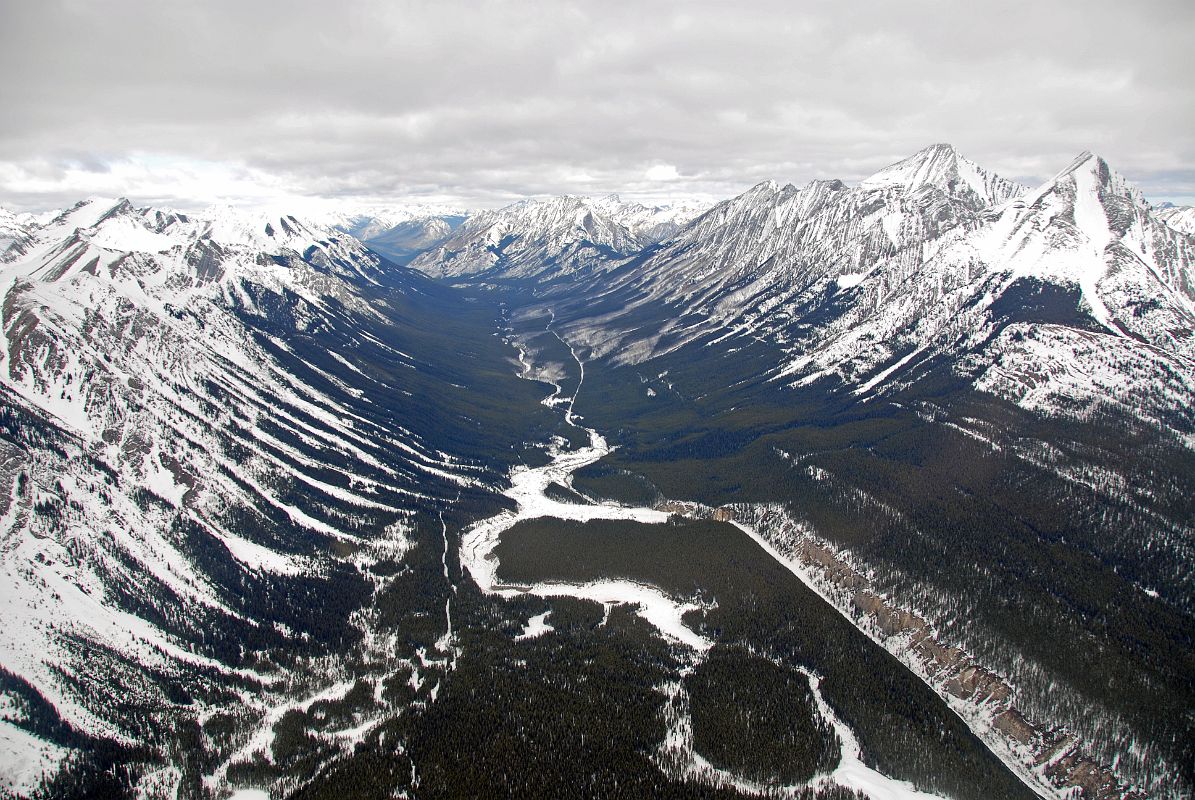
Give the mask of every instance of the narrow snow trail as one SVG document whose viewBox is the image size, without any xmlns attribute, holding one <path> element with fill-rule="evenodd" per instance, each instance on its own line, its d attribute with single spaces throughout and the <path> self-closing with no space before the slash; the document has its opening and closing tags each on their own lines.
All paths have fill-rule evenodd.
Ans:
<svg viewBox="0 0 1195 800">
<path fill-rule="evenodd" d="M 571 426 L 581 428 L 582 426 L 577 425 L 575 420 L 574 407 L 576 399 L 584 382 L 585 374 L 584 363 L 577 355 L 573 347 L 566 342 L 557 332 L 552 331 L 553 336 L 571 351 L 570 353 L 578 365 L 579 371 L 579 378 L 577 388 L 569 399 L 565 415 L 565 422 Z M 590 432 L 591 436 L 596 435 L 594 430 L 587 428 L 582 428 Z M 561 390 L 558 385 L 557 393 Z"/>
<path fill-rule="evenodd" d="M 455 639 L 452 624 L 451 604 L 453 596 L 457 593 L 457 585 L 452 581 L 449 571 L 447 560 L 450 546 L 447 527 L 442 510 L 438 515 L 441 523 L 443 541 L 442 562 L 443 574 L 446 582 L 451 590 L 445 603 L 446 633 L 436 643 L 436 647 L 440 652 L 449 653 L 453 656 L 449 668 L 455 668 L 456 650 L 454 645 Z"/>
<path fill-rule="evenodd" d="M 483 592 L 506 597 L 529 595 L 544 597 L 564 596 L 596 601 L 606 606 L 627 604 L 666 638 L 692 650 L 690 669 L 701 661 L 714 643 L 685 625 L 682 616 L 701 607 L 695 603 L 679 601 L 654 587 L 626 580 L 612 579 L 583 583 L 545 582 L 528 585 L 506 584 L 497 577 L 498 561 L 494 552 L 502 534 L 520 521 L 546 517 L 570 520 L 618 519 L 660 524 L 668 521 L 669 514 L 652 508 L 624 506 L 606 502 L 583 505 L 560 502 L 545 495 L 549 484 L 569 485 L 571 473 L 600 459 L 612 450 L 597 430 L 579 424 L 573 407 L 584 383 L 584 365 L 573 347 L 550 328 L 555 316 L 545 328 L 568 348 L 579 369 L 578 385 L 565 406 L 565 423 L 588 433 L 589 445 L 575 449 L 559 439 L 548 448 L 552 461 L 541 467 L 518 466 L 510 475 L 511 486 L 503 493 L 516 502 L 516 511 L 505 511 L 470 526 L 462 535 L 459 558 Z M 842 758 L 832 773 L 815 777 L 810 783 L 788 786 L 760 785 L 713 767 L 692 749 L 692 722 L 682 681 L 662 688 L 669 694 L 668 715 L 669 732 L 660 749 L 666 761 L 679 766 L 685 775 L 722 785 L 730 785 L 749 794 L 773 796 L 796 796 L 809 788 L 837 785 L 861 792 L 873 800 L 940 800 L 942 796 L 918 791 L 911 784 L 890 778 L 863 763 L 857 737 L 836 715 L 821 694 L 817 676 L 808 675 L 821 714 L 833 725 L 842 747 Z M 523 638 L 544 634 L 544 614 L 530 620 Z M 516 343 L 524 376 L 530 375 L 530 360 L 523 345 Z M 555 382 L 553 394 L 544 401 L 551 407 L 559 403 L 560 385 Z"/>
</svg>

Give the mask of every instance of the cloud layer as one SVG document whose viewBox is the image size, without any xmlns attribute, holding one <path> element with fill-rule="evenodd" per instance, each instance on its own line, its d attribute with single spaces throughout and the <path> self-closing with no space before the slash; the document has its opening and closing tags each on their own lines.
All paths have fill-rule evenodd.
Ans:
<svg viewBox="0 0 1195 800">
<path fill-rule="evenodd" d="M 619 192 L 648 198 L 687 194 L 727 197 L 761 180 L 857 179 L 932 142 L 945 141 L 1009 177 L 1046 178 L 1084 148 L 1099 152 L 1154 199 L 1195 198 L 1195 57 L 1188 36 L 1195 27 L 1195 5 L 1186 0 L 1128 3 L 1094 0 L 1048 3 L 857 2 L 687 3 L 435 2 L 175 2 L 1 0 L 0 57 L 6 79 L 0 84 L 0 204 L 30 208 L 60 205 L 88 193 L 125 194 L 140 200 L 186 206 L 216 201 L 265 202 L 296 195 L 364 202 L 437 201 L 489 207 L 528 195 Z"/>
</svg>

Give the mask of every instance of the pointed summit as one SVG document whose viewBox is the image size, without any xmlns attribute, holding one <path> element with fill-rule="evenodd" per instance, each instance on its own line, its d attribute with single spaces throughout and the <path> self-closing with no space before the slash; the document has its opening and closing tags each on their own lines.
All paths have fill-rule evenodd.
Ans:
<svg viewBox="0 0 1195 800">
<path fill-rule="evenodd" d="M 763 198 L 771 198 L 777 194 L 781 188 L 779 183 L 773 179 L 768 179 L 755 185 L 731 201 L 749 200 L 753 202 Z"/>
<path fill-rule="evenodd" d="M 1089 237 L 1106 245 L 1110 239 L 1117 239 L 1125 235 L 1135 219 L 1142 219 L 1149 214 L 1149 207 L 1139 190 L 1111 168 L 1104 158 L 1085 150 L 1064 169 L 1024 197 L 1026 205 L 1045 209 L 1058 208 L 1052 214 L 1068 220 Z"/>
<path fill-rule="evenodd" d="M 1089 187 L 1098 194 L 1101 203 L 1116 205 L 1130 204 L 1144 213 L 1148 210 L 1148 204 L 1139 190 L 1121 175 L 1112 169 L 1105 159 L 1089 151 L 1084 151 L 1071 164 L 1052 179 L 1047 185 L 1060 186 L 1072 185 Z"/>
<path fill-rule="evenodd" d="M 931 145 L 907 158 L 881 170 L 860 183 L 860 189 L 901 189 L 908 193 L 930 188 L 936 188 L 949 194 L 965 197 L 979 208 L 1001 202 L 1024 191 L 1023 187 L 983 168 L 963 156 L 952 145 L 941 143 Z"/>
<path fill-rule="evenodd" d="M 1089 178 L 1097 185 L 1103 187 L 1110 187 L 1114 184 L 1121 185 L 1127 185 L 1124 180 L 1114 173 L 1106 160 L 1090 151 L 1083 151 L 1072 161 L 1070 165 L 1061 171 L 1052 179 L 1051 183 L 1059 183 L 1072 176 L 1077 180 L 1085 180 Z"/>
</svg>

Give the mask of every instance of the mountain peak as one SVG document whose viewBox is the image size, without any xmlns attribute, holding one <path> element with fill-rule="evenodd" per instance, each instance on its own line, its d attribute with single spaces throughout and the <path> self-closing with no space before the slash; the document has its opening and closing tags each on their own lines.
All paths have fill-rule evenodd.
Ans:
<svg viewBox="0 0 1195 800">
<path fill-rule="evenodd" d="M 107 219 L 115 217 L 132 210 L 132 204 L 126 199 L 120 198 L 90 197 L 64 210 L 46 224 L 45 229 L 47 234 L 64 235 L 76 229 L 85 229 L 90 228 Z"/>
<path fill-rule="evenodd" d="M 1079 195 L 1090 195 L 1095 203 L 1106 204 L 1109 198 L 1117 196 L 1131 204 L 1146 210 L 1147 204 L 1139 191 L 1113 170 L 1105 159 L 1089 151 L 1083 151 L 1065 168 L 1024 198 L 1028 205 L 1032 205 L 1048 195 L 1060 193 L 1075 201 Z"/>
<path fill-rule="evenodd" d="M 927 146 L 909 158 L 926 160 L 941 159 L 964 159 L 964 157 L 952 144 L 944 143 L 935 143 Z"/>
<path fill-rule="evenodd" d="M 910 192 L 931 188 L 966 197 L 979 206 L 986 206 L 1003 201 L 1023 191 L 1022 187 L 983 168 L 963 156 L 951 144 L 937 143 L 926 147 L 909 157 L 883 169 L 861 182 L 860 187 L 864 189 L 888 189 L 895 188 Z"/>
<path fill-rule="evenodd" d="M 945 143 L 936 143 L 928 146 L 911 155 L 880 170 L 862 181 L 860 185 L 866 188 L 882 188 L 892 186 L 903 186 L 910 189 L 917 188 L 931 182 L 940 175 L 957 170 L 959 163 L 967 160 L 952 146 Z"/>
<path fill-rule="evenodd" d="M 1060 172 L 1055 178 L 1055 181 L 1065 176 L 1080 173 L 1089 173 L 1094 176 L 1100 185 L 1108 185 L 1116 175 L 1104 158 L 1090 151 L 1085 150 L 1074 159 L 1069 166 Z"/>
<path fill-rule="evenodd" d="M 743 198 L 756 198 L 774 195 L 781 190 L 779 183 L 773 179 L 768 179 L 755 185 L 738 197 Z"/>
</svg>

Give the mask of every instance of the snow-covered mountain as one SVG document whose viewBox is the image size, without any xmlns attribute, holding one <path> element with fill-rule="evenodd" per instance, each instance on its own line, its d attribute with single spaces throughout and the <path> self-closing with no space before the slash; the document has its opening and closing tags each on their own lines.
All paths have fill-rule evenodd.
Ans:
<svg viewBox="0 0 1195 800">
<path fill-rule="evenodd" d="M 543 281 L 591 269 L 605 269 L 611 262 L 632 255 L 676 231 L 677 226 L 699 212 L 701 207 L 694 203 L 654 207 L 622 202 L 615 194 L 601 199 L 571 196 L 522 201 L 503 208 L 474 214 L 445 242 L 415 259 L 410 265 L 436 277 L 478 279 L 531 279 Z"/>
<path fill-rule="evenodd" d="M 925 246 L 955 228 L 976 226 L 982 209 L 1018 193 L 1021 188 L 988 173 L 945 146 L 935 145 L 877 174 L 855 189 L 837 181 L 815 181 L 803 187 L 766 182 L 700 216 L 628 275 L 624 283 L 639 290 L 634 303 L 666 303 L 678 310 L 681 316 L 661 331 L 673 346 L 704 331 L 730 329 L 744 330 L 789 319 L 784 309 L 802 292 L 820 282 L 856 283 L 880 262 L 920 263 Z M 679 338 L 667 336 L 674 328 L 687 331 Z M 617 342 L 616 338 L 597 350 L 599 355 Z"/>
<path fill-rule="evenodd" d="M 639 239 L 650 244 L 660 242 L 672 237 L 690 221 L 709 209 L 712 204 L 695 200 L 682 200 L 671 203 L 658 205 L 646 205 L 636 202 L 623 202 L 618 194 L 611 194 L 597 201 L 597 205 L 603 208 L 616 221 L 634 232 Z"/>
<path fill-rule="evenodd" d="M 929 146 L 907 158 L 881 170 L 859 184 L 861 189 L 897 189 L 908 195 L 934 187 L 972 207 L 984 207 L 1019 193 L 1024 188 L 983 168 L 961 155 L 949 144 L 940 143 Z"/>
<path fill-rule="evenodd" d="M 1195 235 L 1195 207 L 1168 205 L 1154 211 L 1155 216 L 1181 232 Z"/>
<path fill-rule="evenodd" d="M 40 225 L 37 219 L 31 215 L 26 214 L 18 215 L 0 207 L 0 263 L 14 260 L 25 254 L 33 242 L 35 232 Z"/>
<path fill-rule="evenodd" d="M 769 374 L 774 381 L 803 386 L 829 377 L 854 391 L 877 391 L 902 384 L 917 366 L 949 354 L 979 385 L 1031 407 L 1112 402 L 1132 408 L 1147 389 L 1152 420 L 1179 414 L 1189 435 L 1195 431 L 1184 400 L 1195 385 L 1195 302 L 1192 239 L 1156 217 L 1139 193 L 1096 156 L 1085 154 L 1042 186 L 1029 191 L 982 169 L 947 146 L 934 145 L 851 188 L 838 181 L 817 181 L 801 188 L 764 183 L 702 215 L 662 247 L 591 290 L 566 326 L 572 340 L 620 363 L 638 363 L 693 343 L 762 337 L 786 354 Z M 599 318 L 586 317 L 593 306 L 603 310 Z"/>
<path fill-rule="evenodd" d="M 439 205 L 414 203 L 393 206 L 359 207 L 330 206 L 318 212 L 304 213 L 304 218 L 346 233 L 362 241 L 373 239 L 401 224 L 455 217 L 465 218 L 469 212 L 462 208 Z"/>
<path fill-rule="evenodd" d="M 218 208 L 194 215 L 134 207 L 126 201 L 79 203 L 31 233 L 23 253 L 0 267 L 0 399 L 0 618 L 0 722 L 5 786 L 24 792 L 64 765 L 85 763 L 110 747 L 150 747 L 135 758 L 156 761 L 191 721 L 231 712 L 229 735 L 210 742 L 217 772 L 203 775 L 217 789 L 230 762 L 258 757 L 246 742 L 257 719 L 312 680 L 326 691 L 329 675 L 350 676 L 344 647 L 362 636 L 348 617 L 390 581 L 385 570 L 411 543 L 422 515 L 444 499 L 484 495 L 501 474 L 474 420 L 500 386 L 475 384 L 464 358 L 423 360 L 466 342 L 453 323 L 439 340 L 430 321 L 446 317 L 433 285 L 417 274 L 392 270 L 352 237 L 289 215 L 260 215 Z M 168 759 L 146 781 L 178 787 L 181 761 Z"/>
</svg>

